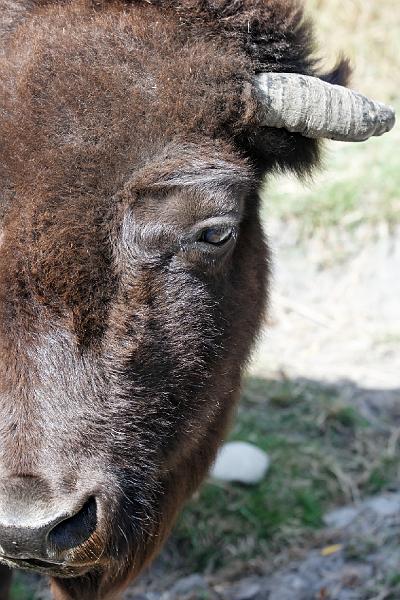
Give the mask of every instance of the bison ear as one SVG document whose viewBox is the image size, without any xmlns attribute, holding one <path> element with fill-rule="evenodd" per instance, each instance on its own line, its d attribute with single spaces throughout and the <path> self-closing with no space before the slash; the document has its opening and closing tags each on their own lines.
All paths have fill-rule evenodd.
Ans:
<svg viewBox="0 0 400 600">
<path fill-rule="evenodd" d="M 349 84 L 352 72 L 350 62 L 347 58 L 343 57 L 337 63 L 333 69 L 323 74 L 319 75 L 319 78 L 328 83 L 334 85 L 344 86 L 348 86 Z"/>
<path fill-rule="evenodd" d="M 319 77 L 293 73 L 262 73 L 256 76 L 255 87 L 257 102 L 255 125 L 245 141 L 246 149 L 262 172 L 274 169 L 293 170 L 300 175 L 309 173 L 319 162 L 319 140 L 324 138 L 345 141 L 364 141 L 373 136 L 381 135 L 393 128 L 395 121 L 394 108 L 368 98 L 343 86 L 349 78 L 350 70 L 347 60 L 341 60 L 333 70 Z"/>
<path fill-rule="evenodd" d="M 290 132 L 285 129 L 264 126 L 249 129 L 238 138 L 239 145 L 251 161 L 260 177 L 272 172 L 293 172 L 300 178 L 310 176 L 314 169 L 320 165 L 320 141 L 313 139 L 309 139 L 298 133 Z"/>
</svg>

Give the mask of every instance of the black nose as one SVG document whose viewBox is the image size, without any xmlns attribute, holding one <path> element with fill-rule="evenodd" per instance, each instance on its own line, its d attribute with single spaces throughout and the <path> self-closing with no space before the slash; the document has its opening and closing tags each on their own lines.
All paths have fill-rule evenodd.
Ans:
<svg viewBox="0 0 400 600">
<path fill-rule="evenodd" d="M 89 539 L 96 529 L 97 523 L 97 510 L 95 498 L 91 496 L 76 513 L 60 521 L 59 519 L 49 527 L 46 541 L 49 552 L 63 553 L 80 545 Z"/>
<path fill-rule="evenodd" d="M 0 557 L 6 557 L 11 559 L 40 560 L 59 563 L 64 561 L 69 550 L 78 547 L 90 537 L 97 527 L 97 509 L 95 497 L 90 497 L 86 501 L 66 500 L 61 499 L 57 502 L 49 502 L 43 497 L 37 499 L 33 493 L 30 500 L 25 485 L 25 492 L 23 498 L 16 502 L 14 506 L 10 503 L 7 510 L 3 512 L 4 502 L 0 502 Z M 57 511 L 53 509 L 58 503 L 60 507 Z M 62 504 L 69 506 L 63 509 Z"/>
</svg>

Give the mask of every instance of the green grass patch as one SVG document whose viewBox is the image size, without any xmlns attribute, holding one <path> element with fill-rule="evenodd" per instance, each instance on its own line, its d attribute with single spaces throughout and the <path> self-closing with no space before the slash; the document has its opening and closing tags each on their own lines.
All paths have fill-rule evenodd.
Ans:
<svg viewBox="0 0 400 600">
<path fill-rule="evenodd" d="M 400 572 L 394 572 L 396 573 L 392 573 L 389 577 L 389 582 L 390 586 L 397 587 L 399 587 L 400 589 Z"/>
<path fill-rule="evenodd" d="M 35 592 L 24 582 L 19 579 L 18 575 L 14 575 L 11 591 L 10 600 L 35 600 Z"/>
<path fill-rule="evenodd" d="M 254 378 L 247 381 L 231 439 L 252 442 L 270 454 L 271 466 L 266 478 L 258 485 L 250 487 L 234 484 L 205 483 L 197 497 L 186 508 L 177 525 L 173 538 L 183 556 L 191 557 L 190 569 L 218 568 L 236 559 L 243 560 L 277 553 L 298 543 L 300 539 L 322 525 L 324 512 L 331 507 L 389 487 L 399 481 L 398 462 L 387 454 L 388 431 L 383 424 L 378 432 L 355 408 L 342 400 L 339 388 L 303 381 L 269 381 Z"/>
<path fill-rule="evenodd" d="M 302 183 L 288 176 L 279 177 L 269 183 L 264 192 L 264 215 L 267 220 L 272 217 L 285 221 L 296 221 L 302 237 L 309 237 L 321 230 L 339 226 L 350 231 L 362 224 L 375 225 L 386 223 L 390 228 L 400 224 L 400 154 L 397 150 L 400 140 L 400 132 L 396 130 L 381 138 L 371 140 L 364 144 L 329 144 L 324 169 L 311 183 Z"/>
<path fill-rule="evenodd" d="M 397 478 L 399 470 L 399 456 L 391 457 L 385 456 L 378 460 L 377 462 L 370 472 L 365 484 L 365 489 L 368 494 L 377 494 L 390 487 L 392 482 Z"/>
</svg>

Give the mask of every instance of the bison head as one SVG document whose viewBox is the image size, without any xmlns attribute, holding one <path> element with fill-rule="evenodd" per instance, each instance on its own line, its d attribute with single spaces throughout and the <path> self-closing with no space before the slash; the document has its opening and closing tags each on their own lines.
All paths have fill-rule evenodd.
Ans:
<svg viewBox="0 0 400 600">
<path fill-rule="evenodd" d="M 362 139 L 391 127 L 392 111 L 332 83 L 344 83 L 348 71 L 344 62 L 331 74 L 318 78 L 310 55 L 309 26 L 303 23 L 300 10 L 280 0 L 269 2 L 182 2 L 4 1 L 0 60 L 1 217 L 0 266 L 0 560 L 7 565 L 37 570 L 51 575 L 56 598 L 80 600 L 111 597 L 148 563 L 167 535 L 178 509 L 204 477 L 223 437 L 239 389 L 241 374 L 263 315 L 269 259 L 258 216 L 258 191 L 265 173 L 277 168 L 306 173 L 318 162 L 319 138 Z"/>
</svg>

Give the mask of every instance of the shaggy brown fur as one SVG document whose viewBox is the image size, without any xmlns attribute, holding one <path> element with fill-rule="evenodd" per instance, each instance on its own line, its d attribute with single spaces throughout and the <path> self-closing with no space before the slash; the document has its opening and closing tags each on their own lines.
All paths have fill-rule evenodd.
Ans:
<svg viewBox="0 0 400 600">
<path fill-rule="evenodd" d="M 166 537 L 181 506 L 203 479 L 225 432 L 240 385 L 240 376 L 262 317 L 265 299 L 267 253 L 258 218 L 258 190 L 264 174 L 278 167 L 306 174 L 318 161 L 318 143 L 287 132 L 258 126 L 259 102 L 252 83 L 255 73 L 265 71 L 295 72 L 316 75 L 311 32 L 297 4 L 284 0 L 147 0 L 130 2 L 101 0 L 0 0 L 0 177 L 0 315 L 0 544 L 3 507 L 23 485 L 21 512 L 32 502 L 32 480 L 41 507 L 65 506 L 69 497 L 96 497 L 97 529 L 81 544 L 66 552 L 55 543 L 51 555 L 60 565 L 38 568 L 50 575 L 56 600 L 90 600 L 112 598 L 150 561 Z M 203 229 L 228 223 L 234 235 L 226 250 L 211 248 L 199 241 Z M 325 78 L 344 84 L 348 69 L 344 62 Z M 32 566 L 22 560 L 4 559 L 9 566 Z M 32 557 L 46 561 L 47 557 L 32 553 Z"/>
</svg>

